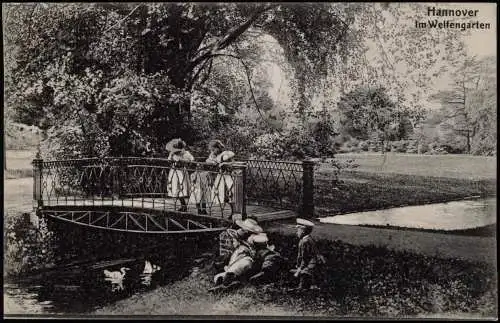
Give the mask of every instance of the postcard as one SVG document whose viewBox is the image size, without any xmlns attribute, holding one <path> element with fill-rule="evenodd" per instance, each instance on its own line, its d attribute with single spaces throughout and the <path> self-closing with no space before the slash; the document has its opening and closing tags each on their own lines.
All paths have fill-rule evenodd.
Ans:
<svg viewBox="0 0 500 323">
<path fill-rule="evenodd" d="M 497 78 L 497 6 L 493 3 L 374 2 L 278 3 L 181 2 L 175 3 L 144 2 L 58 3 L 2 3 L 4 87 L 3 167 L 4 179 L 4 318 L 167 319 L 407 319 L 498 319 L 496 249 Z"/>
</svg>

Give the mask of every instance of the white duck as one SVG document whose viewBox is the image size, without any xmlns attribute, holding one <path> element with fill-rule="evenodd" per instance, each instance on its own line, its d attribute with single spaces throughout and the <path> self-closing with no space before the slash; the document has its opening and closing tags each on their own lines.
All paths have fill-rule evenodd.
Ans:
<svg viewBox="0 0 500 323">
<path fill-rule="evenodd" d="M 124 278 L 126 274 L 126 271 L 130 270 L 130 268 L 125 267 L 121 267 L 120 271 L 113 271 L 113 272 L 106 270 L 103 271 L 106 277 L 105 278 L 106 281 L 110 281 L 112 286 L 112 291 L 115 291 L 124 290 L 123 281 Z"/>
<path fill-rule="evenodd" d="M 147 286 L 151 285 L 152 279 L 152 274 L 160 270 L 161 268 L 160 266 L 152 264 L 151 263 L 150 261 L 146 260 L 145 262 L 145 266 L 142 274 L 140 275 L 142 284 Z"/>
<path fill-rule="evenodd" d="M 161 268 L 160 266 L 152 264 L 151 263 L 150 261 L 146 260 L 145 262 L 145 266 L 143 272 L 143 274 L 152 274 L 160 270 Z"/>
<path fill-rule="evenodd" d="M 103 272 L 106 277 L 107 280 L 122 280 L 126 274 L 126 270 L 127 271 L 131 269 L 126 267 L 122 267 L 121 266 L 120 271 L 112 271 L 112 272 L 105 269 Z"/>
</svg>

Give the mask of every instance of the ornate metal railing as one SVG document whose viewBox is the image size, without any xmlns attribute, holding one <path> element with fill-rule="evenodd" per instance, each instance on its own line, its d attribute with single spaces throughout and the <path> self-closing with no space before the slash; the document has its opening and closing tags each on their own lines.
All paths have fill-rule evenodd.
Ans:
<svg viewBox="0 0 500 323">
<path fill-rule="evenodd" d="M 308 161 L 300 163 L 259 160 L 250 160 L 235 162 L 221 166 L 200 162 L 177 162 L 161 158 L 123 157 L 109 157 L 46 161 L 39 159 L 33 160 L 34 172 L 34 200 L 38 209 L 59 206 L 126 207 L 158 210 L 163 212 L 186 213 L 228 219 L 233 218 L 235 214 L 246 217 L 246 204 L 271 206 L 281 209 L 291 209 L 299 211 L 302 216 L 313 216 L 313 163 Z"/>
<path fill-rule="evenodd" d="M 195 213 L 226 218 L 230 218 L 236 213 L 245 214 L 244 197 L 244 163 L 235 163 L 221 167 L 205 163 L 191 162 L 175 162 L 167 159 L 126 157 L 124 158 L 94 158 L 50 161 L 34 160 L 34 199 L 37 203 L 37 207 L 78 205 L 99 206 L 113 206 L 146 208 L 185 213 Z"/>
<path fill-rule="evenodd" d="M 298 162 L 268 161 L 270 160 L 246 160 L 247 165 L 246 182 L 246 187 L 248 204 L 255 205 L 264 205 L 273 206 L 282 209 L 293 209 L 303 213 L 308 213 L 312 214 L 313 208 L 312 200 L 313 186 L 313 162 L 308 161 Z"/>
</svg>

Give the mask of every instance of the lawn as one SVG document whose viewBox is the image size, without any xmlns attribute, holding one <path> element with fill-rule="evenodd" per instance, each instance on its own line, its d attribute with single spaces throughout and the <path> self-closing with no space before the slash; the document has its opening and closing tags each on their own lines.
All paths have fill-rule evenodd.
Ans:
<svg viewBox="0 0 500 323">
<path fill-rule="evenodd" d="M 6 150 L 3 152 L 7 155 L 5 156 L 6 170 L 4 167 L 5 175 L 5 179 L 22 178 L 26 177 L 30 177 L 33 175 L 31 161 L 35 158 L 36 152 L 33 150 Z"/>
<path fill-rule="evenodd" d="M 427 176 L 451 178 L 474 179 L 496 179 L 496 157 L 451 154 L 445 155 L 426 155 L 395 153 L 390 152 L 386 154 L 384 163 L 384 156 L 379 153 L 337 154 L 336 158 L 341 161 L 353 160 L 353 164 L 357 165 L 356 170 L 365 172 L 382 173 L 391 173 L 409 175 Z"/>
<path fill-rule="evenodd" d="M 471 180 L 464 178 L 447 178 L 427 176 L 390 173 L 379 173 L 364 171 L 342 171 L 339 177 L 342 183 L 338 184 L 332 179 L 329 169 L 321 168 L 315 175 L 315 205 L 316 215 L 321 217 L 361 211 L 378 210 L 393 207 L 443 202 L 458 200 L 465 198 L 478 197 L 496 196 L 496 179 Z"/>
<path fill-rule="evenodd" d="M 469 317 L 480 318 L 496 316 L 496 278 L 494 266 L 481 263 L 472 263 L 450 259 L 445 260 L 406 252 L 394 252 L 381 247 L 369 246 L 356 246 L 338 241 L 317 240 L 327 260 L 322 290 L 295 294 L 286 291 L 295 283 L 287 277 L 288 267 L 292 266 L 296 253 L 296 240 L 288 235 L 269 234 L 284 257 L 291 259 L 272 284 L 264 287 L 247 286 L 235 291 L 219 294 L 210 294 L 207 289 L 213 286 L 212 279 L 215 272 L 210 258 L 188 277 L 163 287 L 110 304 L 92 313 L 99 315 L 135 315 L 139 314 L 158 315 L 227 315 L 352 317 L 392 318 L 441 316 L 446 317 Z"/>
</svg>

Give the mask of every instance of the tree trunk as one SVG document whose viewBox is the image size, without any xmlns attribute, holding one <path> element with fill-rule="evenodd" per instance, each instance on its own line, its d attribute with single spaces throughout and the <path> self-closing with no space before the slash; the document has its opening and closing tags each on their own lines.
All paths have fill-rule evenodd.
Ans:
<svg viewBox="0 0 500 323">
<path fill-rule="evenodd" d="M 7 170 L 7 166 L 6 151 L 6 141 L 5 136 L 6 138 L 5 133 L 3 137 L 4 157 L 4 168 L 5 172 Z"/>
<path fill-rule="evenodd" d="M 471 152 L 471 131 L 469 130 L 468 129 L 466 133 L 467 139 L 467 153 L 470 154 Z"/>
</svg>

